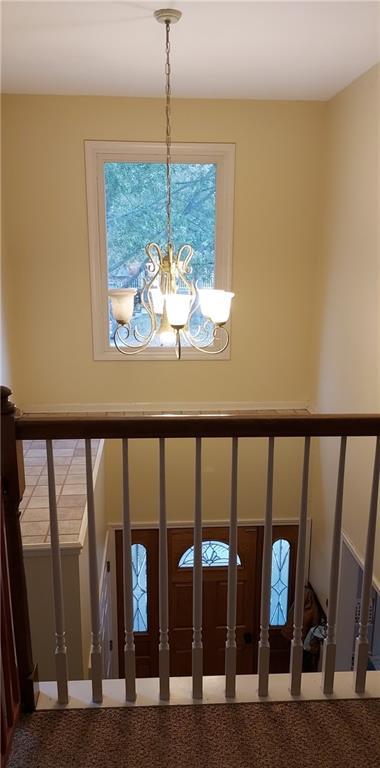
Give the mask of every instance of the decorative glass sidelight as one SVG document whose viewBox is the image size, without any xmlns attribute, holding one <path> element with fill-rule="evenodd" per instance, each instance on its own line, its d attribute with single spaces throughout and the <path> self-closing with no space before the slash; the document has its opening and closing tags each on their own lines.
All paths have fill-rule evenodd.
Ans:
<svg viewBox="0 0 380 768">
<path fill-rule="evenodd" d="M 202 567 L 226 567 L 229 563 L 229 545 L 224 542 L 213 540 L 210 540 L 202 542 Z M 179 561 L 178 567 L 181 568 L 190 567 L 194 567 L 194 546 L 192 546 L 184 552 Z M 237 555 L 237 565 L 241 565 L 241 561 L 239 555 Z"/>
<path fill-rule="evenodd" d="M 132 576 L 133 598 L 133 632 L 146 632 L 148 629 L 147 606 L 147 551 L 145 546 L 141 544 L 133 544 L 131 548 L 132 552 Z"/>
<path fill-rule="evenodd" d="M 284 539 L 279 539 L 273 543 L 272 550 L 271 594 L 270 601 L 270 626 L 277 626 L 285 625 L 287 621 L 288 605 L 289 573 L 290 547 L 290 542 Z"/>
</svg>

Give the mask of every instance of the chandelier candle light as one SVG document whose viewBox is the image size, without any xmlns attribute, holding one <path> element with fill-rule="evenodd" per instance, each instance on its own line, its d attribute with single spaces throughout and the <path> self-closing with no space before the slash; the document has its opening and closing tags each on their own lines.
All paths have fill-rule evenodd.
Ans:
<svg viewBox="0 0 380 768">
<path fill-rule="evenodd" d="M 144 334 L 139 331 L 137 323 L 132 328 L 136 288 L 122 288 L 109 291 L 112 313 L 117 325 L 114 335 L 115 346 L 122 354 L 133 355 L 146 349 L 157 334 L 163 346 L 169 339 L 174 338 L 177 359 L 181 358 L 182 336 L 186 344 L 201 352 L 213 355 L 223 352 L 229 344 L 229 334 L 225 325 L 229 318 L 233 293 L 224 290 L 199 288 L 191 278 L 192 270 L 190 264 L 194 249 L 188 244 L 182 245 L 176 253 L 173 245 L 171 211 L 171 100 L 170 27 L 181 19 L 181 12 L 173 9 L 162 9 L 154 13 L 155 19 L 165 25 L 166 35 L 165 89 L 166 101 L 166 244 L 163 248 L 151 241 L 145 249 L 148 258 L 143 286 L 140 291 L 140 302 L 149 319 L 148 331 Z M 190 321 L 200 310 L 204 319 L 190 331 Z"/>
</svg>

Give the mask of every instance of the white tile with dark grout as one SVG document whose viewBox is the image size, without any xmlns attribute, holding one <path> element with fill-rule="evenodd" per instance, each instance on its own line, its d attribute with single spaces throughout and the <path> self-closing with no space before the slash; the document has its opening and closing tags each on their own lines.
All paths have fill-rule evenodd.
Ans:
<svg viewBox="0 0 380 768">
<path fill-rule="evenodd" d="M 85 440 L 53 440 L 54 465 L 59 526 L 61 543 L 77 543 L 87 500 L 86 495 Z M 23 441 L 26 485 L 24 496 L 20 505 L 23 543 L 29 545 L 50 542 L 48 488 L 48 478 L 46 458 L 46 441 Z M 94 467 L 101 440 L 91 440 L 92 467 Z"/>
</svg>

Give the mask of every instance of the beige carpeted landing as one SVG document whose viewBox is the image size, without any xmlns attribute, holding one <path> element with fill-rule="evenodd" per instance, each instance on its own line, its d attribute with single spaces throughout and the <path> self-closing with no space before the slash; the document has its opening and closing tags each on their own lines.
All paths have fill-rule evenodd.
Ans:
<svg viewBox="0 0 380 768">
<path fill-rule="evenodd" d="M 263 704 L 223 704 L 219 705 L 112 709 L 40 712 L 24 717 L 15 734 L 7 768 L 248 768 L 380 768 L 380 699 L 352 701 Z"/>
</svg>

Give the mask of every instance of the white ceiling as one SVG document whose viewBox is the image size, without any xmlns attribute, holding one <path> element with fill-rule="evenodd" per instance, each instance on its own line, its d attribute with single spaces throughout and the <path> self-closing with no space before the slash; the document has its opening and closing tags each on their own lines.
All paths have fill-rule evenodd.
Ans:
<svg viewBox="0 0 380 768">
<path fill-rule="evenodd" d="M 268 0 L 260 2 L 182 1 L 172 4 L 183 12 L 183 18 L 172 30 L 173 97 L 194 97 L 284 99 L 328 99 L 380 60 L 379 30 L 380 2 L 272 2 Z M 164 28 L 153 19 L 153 10 L 165 6 L 165 2 L 115 2 L 107 0 L 21 2 L 14 0 L 2 3 L 2 26 L 3 44 L 2 77 L 4 91 L 47 94 L 88 94 L 142 96 L 161 96 L 163 91 Z"/>
</svg>

